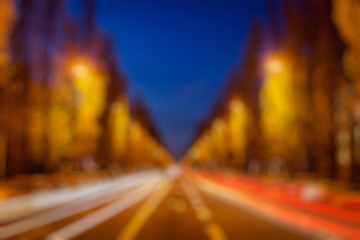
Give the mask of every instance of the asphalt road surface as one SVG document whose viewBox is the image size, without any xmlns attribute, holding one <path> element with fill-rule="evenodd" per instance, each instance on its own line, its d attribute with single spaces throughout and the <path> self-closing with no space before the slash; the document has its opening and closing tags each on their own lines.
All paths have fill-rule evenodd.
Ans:
<svg viewBox="0 0 360 240">
<path fill-rule="evenodd" d="M 19 240 L 34 239 L 60 240 L 69 239 L 87 240 L 92 239 L 104 240 L 108 239 L 127 240 L 135 239 L 144 240 L 151 240 L 210 239 L 214 240 L 237 239 L 308 239 L 312 238 L 305 233 L 274 223 L 233 205 L 227 203 L 201 190 L 191 176 L 181 172 L 177 169 L 162 171 L 153 171 L 124 179 L 114 180 L 110 183 L 105 183 L 95 189 L 89 194 L 85 191 L 76 198 L 71 198 L 60 201 L 60 195 L 55 195 L 46 199 L 40 198 L 37 208 L 32 205 L 17 212 L 13 210 L 1 218 L 0 225 L 0 239 L 15 239 Z M 56 200 L 56 204 L 47 203 L 52 201 Z M 32 202 L 27 198 L 26 203 Z M 25 203 L 20 203 L 22 207 Z"/>
</svg>

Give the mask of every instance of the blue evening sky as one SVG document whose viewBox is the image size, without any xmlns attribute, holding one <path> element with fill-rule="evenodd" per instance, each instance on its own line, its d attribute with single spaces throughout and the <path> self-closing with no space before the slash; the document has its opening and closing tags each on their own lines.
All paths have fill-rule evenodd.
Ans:
<svg viewBox="0 0 360 240">
<path fill-rule="evenodd" d="M 116 41 L 122 66 L 129 80 L 129 94 L 132 99 L 138 95 L 142 95 L 152 115 L 159 133 L 168 149 L 177 157 L 181 156 L 186 149 L 199 123 L 207 117 L 212 106 L 224 87 L 229 68 L 241 59 L 243 46 L 253 19 L 258 15 L 265 17 L 267 9 L 267 0 L 261 0 L 190 0 L 97 0 L 98 21 L 103 30 L 112 35 Z"/>
</svg>

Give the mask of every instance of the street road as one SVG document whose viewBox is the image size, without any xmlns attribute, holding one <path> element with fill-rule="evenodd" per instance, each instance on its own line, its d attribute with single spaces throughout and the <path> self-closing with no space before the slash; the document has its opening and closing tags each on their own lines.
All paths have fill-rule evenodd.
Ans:
<svg viewBox="0 0 360 240">
<path fill-rule="evenodd" d="M 37 197 L 38 203 L 25 207 L 26 203 L 35 202 L 29 198 L 18 199 L 19 205 L 23 206 L 22 211 L 15 212 L 16 206 L 2 206 L 0 201 L 0 213 L 4 213 L 0 219 L 0 239 L 15 239 L 19 240 L 34 239 L 60 240 L 69 239 L 99 239 L 103 240 L 108 239 L 126 240 L 137 239 L 141 240 L 202 239 L 222 240 L 229 239 L 314 239 L 312 234 L 277 223 L 222 200 L 213 194 L 209 194 L 200 187 L 196 180 L 189 173 L 181 172 L 179 168 L 173 167 L 166 170 L 151 171 L 124 177 L 107 182 L 102 183 L 93 190 L 89 185 L 87 190 L 71 198 L 63 198 L 60 202 L 61 197 L 55 191 L 51 197 L 43 198 Z M 78 187 L 77 192 L 82 190 Z"/>
</svg>

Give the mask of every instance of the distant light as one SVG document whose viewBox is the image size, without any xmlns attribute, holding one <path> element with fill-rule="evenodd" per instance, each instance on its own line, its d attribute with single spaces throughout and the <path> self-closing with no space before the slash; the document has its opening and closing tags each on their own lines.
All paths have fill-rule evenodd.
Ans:
<svg viewBox="0 0 360 240">
<path fill-rule="evenodd" d="M 284 63 L 281 61 L 277 59 L 272 59 L 268 61 L 266 67 L 269 72 L 274 73 L 279 73 L 283 71 L 284 67 Z"/>
<path fill-rule="evenodd" d="M 231 102 L 229 106 L 229 107 L 231 111 L 232 112 L 237 113 L 241 112 L 242 108 L 243 110 L 243 105 L 241 101 L 237 100 L 235 100 Z"/>
<path fill-rule="evenodd" d="M 71 68 L 71 71 L 72 75 L 78 78 L 80 78 L 85 77 L 88 73 L 89 72 L 88 67 L 84 64 L 77 64 Z"/>
<path fill-rule="evenodd" d="M 215 120 L 213 124 L 213 128 L 217 131 L 221 131 L 225 128 L 225 124 L 223 120 L 220 119 L 216 119 L 218 120 Z"/>
</svg>

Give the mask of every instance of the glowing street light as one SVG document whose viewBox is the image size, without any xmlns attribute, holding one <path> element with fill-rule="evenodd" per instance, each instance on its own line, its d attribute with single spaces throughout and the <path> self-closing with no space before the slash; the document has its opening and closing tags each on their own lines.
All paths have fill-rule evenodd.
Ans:
<svg viewBox="0 0 360 240">
<path fill-rule="evenodd" d="M 71 71 L 72 75 L 78 78 L 81 78 L 87 76 L 89 74 L 89 70 L 87 66 L 85 64 L 79 63 L 75 65 L 71 68 Z"/>
<path fill-rule="evenodd" d="M 275 59 L 270 59 L 266 64 L 266 69 L 271 73 L 279 73 L 283 71 L 284 69 L 284 64 L 281 60 L 274 58 Z"/>
<path fill-rule="evenodd" d="M 238 113 L 242 111 L 243 107 L 243 105 L 241 101 L 237 100 L 232 100 L 234 101 L 230 102 L 229 109 L 230 107 L 230 111 L 234 113 Z"/>
</svg>

